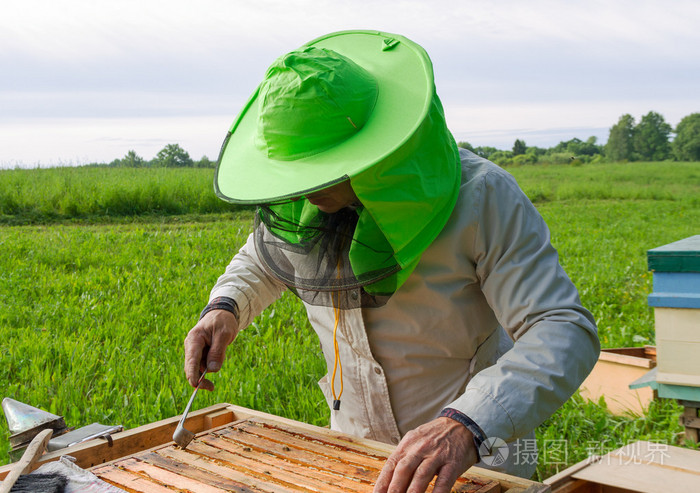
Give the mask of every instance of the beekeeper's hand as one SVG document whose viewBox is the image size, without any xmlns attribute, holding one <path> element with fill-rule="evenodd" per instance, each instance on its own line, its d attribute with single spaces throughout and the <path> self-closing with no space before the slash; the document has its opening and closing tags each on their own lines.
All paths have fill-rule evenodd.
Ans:
<svg viewBox="0 0 700 493">
<path fill-rule="evenodd" d="M 202 317 L 199 321 L 189 332 L 184 342 L 185 352 L 185 363 L 184 367 L 186 376 L 190 384 L 195 387 L 205 366 L 209 372 L 218 372 L 225 360 L 226 348 L 235 338 L 239 330 L 237 319 L 229 310 L 211 310 Z M 202 383 L 201 388 L 211 391 L 215 388 L 212 382 L 206 379 Z"/>
<path fill-rule="evenodd" d="M 431 480 L 437 475 L 433 493 L 448 493 L 460 475 L 477 462 L 478 456 L 472 434 L 463 424 L 446 417 L 439 417 L 407 433 L 387 460 L 375 485 L 374 493 L 422 493 L 426 491 Z"/>
</svg>

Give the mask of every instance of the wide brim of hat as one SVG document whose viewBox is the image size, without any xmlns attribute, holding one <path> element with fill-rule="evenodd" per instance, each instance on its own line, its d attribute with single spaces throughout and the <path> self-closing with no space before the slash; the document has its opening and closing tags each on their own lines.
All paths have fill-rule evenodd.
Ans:
<svg viewBox="0 0 700 493">
<path fill-rule="evenodd" d="M 325 188 L 356 175 L 391 155 L 411 137 L 427 115 L 434 92 L 432 65 L 426 52 L 418 45 L 402 36 L 376 31 L 345 31 L 325 35 L 306 44 L 333 50 L 349 58 L 373 75 L 378 83 L 378 94 L 374 109 L 364 126 L 350 138 L 331 148 L 310 156 L 288 161 L 271 159 L 254 144 L 258 119 L 258 90 L 254 93 L 232 126 L 221 149 L 214 182 L 217 195 L 226 201 L 242 204 L 271 203 L 292 198 Z"/>
</svg>

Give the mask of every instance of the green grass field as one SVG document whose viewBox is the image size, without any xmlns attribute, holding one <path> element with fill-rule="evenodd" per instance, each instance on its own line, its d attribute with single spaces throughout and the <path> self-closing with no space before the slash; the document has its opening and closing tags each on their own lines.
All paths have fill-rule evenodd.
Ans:
<svg viewBox="0 0 700 493">
<path fill-rule="evenodd" d="M 183 338 L 196 321 L 212 284 L 253 227 L 250 212 L 236 212 L 213 196 L 211 170 L 143 170 L 88 168 L 0 172 L 0 377 L 5 395 L 64 416 L 71 427 L 97 422 L 133 427 L 181 413 L 191 391 L 182 374 Z M 603 347 L 654 344 L 653 314 L 646 303 L 652 280 L 646 266 L 646 250 L 698 233 L 700 222 L 700 163 L 638 163 L 578 166 L 540 166 L 509 168 L 547 221 L 565 269 L 579 289 L 584 304 L 596 315 Z M 317 342 L 300 303 L 288 294 L 267 310 L 231 346 L 225 368 L 212 378 L 218 389 L 199 395 L 195 407 L 228 402 L 320 425 L 328 423 L 325 402 L 316 382 L 325 372 Z M 671 401 L 655 402 L 644 417 L 614 417 L 599 404 L 583 402 L 577 395 L 537 429 L 540 450 L 539 480 L 593 453 L 600 453 L 641 438 L 677 444 L 682 428 L 678 425 L 679 407 Z M 546 455 L 552 440 L 566 440 L 566 457 Z M 7 462 L 7 428 L 0 423 L 0 462 Z"/>
<path fill-rule="evenodd" d="M 214 169 L 178 168 L 130 168 L 78 167 L 74 168 L 53 168 L 30 170 L 21 169 L 0 171 L 0 224 L 13 224 L 52 223 L 56 221 L 75 220 L 101 222 L 147 215 L 156 216 L 219 213 L 231 210 L 231 206 L 220 200 L 214 195 L 212 182 Z"/>
</svg>

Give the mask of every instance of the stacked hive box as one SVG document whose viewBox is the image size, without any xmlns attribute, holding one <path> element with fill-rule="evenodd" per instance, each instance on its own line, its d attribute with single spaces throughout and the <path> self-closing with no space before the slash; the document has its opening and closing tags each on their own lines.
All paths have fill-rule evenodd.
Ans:
<svg viewBox="0 0 700 493">
<path fill-rule="evenodd" d="M 700 425 L 700 234 L 686 239 L 648 251 L 649 268 L 654 274 L 654 288 L 648 303 L 654 308 L 657 351 L 657 364 L 656 385 L 660 397 L 677 398 L 684 407 L 684 412 L 680 420 L 685 429 L 686 438 L 697 442 L 699 438 Z"/>
<path fill-rule="evenodd" d="M 700 234 L 692 237 L 648 251 L 648 259 L 649 269 L 653 271 L 654 288 L 649 298 L 649 306 L 654 306 L 657 353 L 657 382 L 667 384 L 700 387 Z"/>
</svg>

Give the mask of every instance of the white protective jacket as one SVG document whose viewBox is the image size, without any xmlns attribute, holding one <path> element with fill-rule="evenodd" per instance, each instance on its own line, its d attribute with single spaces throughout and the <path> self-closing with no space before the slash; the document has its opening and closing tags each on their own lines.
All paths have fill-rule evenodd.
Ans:
<svg viewBox="0 0 700 493">
<path fill-rule="evenodd" d="M 532 430 L 552 414 L 574 393 L 596 362 L 600 350 L 596 327 L 591 314 L 582 306 L 576 289 L 561 267 L 542 218 L 508 172 L 466 150 L 461 150 L 462 181 L 458 202 L 444 229 L 422 256 L 420 262 L 405 284 L 382 307 L 341 311 L 343 332 L 338 335 L 344 387 L 341 410 L 331 412 L 331 428 L 362 437 L 396 444 L 406 432 L 434 418 L 447 406 L 459 410 L 478 424 L 487 437 L 497 437 L 512 443 L 519 438 L 532 437 Z M 247 326 L 266 307 L 279 297 L 286 287 L 268 274 L 256 254 L 252 234 L 211 291 L 211 298 L 225 296 L 237 300 L 241 328 Z M 334 363 L 333 338 L 334 308 L 306 305 L 308 317 L 320 339 L 329 372 L 319 383 L 331 405 L 330 378 Z M 511 460 L 499 468 L 507 473 L 530 476 L 535 468 L 532 461 L 519 461 L 511 444 Z M 340 389 L 340 378 L 336 374 L 336 389 Z"/>
</svg>

